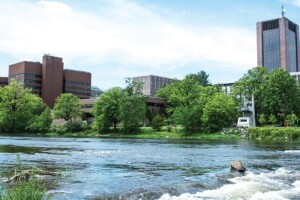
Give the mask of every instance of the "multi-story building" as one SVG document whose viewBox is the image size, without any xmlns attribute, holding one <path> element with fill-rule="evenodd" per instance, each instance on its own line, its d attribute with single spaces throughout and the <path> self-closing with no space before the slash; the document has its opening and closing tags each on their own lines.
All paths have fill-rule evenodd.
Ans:
<svg viewBox="0 0 300 200">
<path fill-rule="evenodd" d="M 87 72 L 78 71 L 70 70 L 64 70 L 64 64 L 62 58 L 47 55 L 43 55 L 43 63 L 37 62 L 31 62 L 25 61 L 11 65 L 9 67 L 9 80 L 14 79 L 18 82 L 22 83 L 23 87 L 32 89 L 32 92 L 40 95 L 44 102 L 51 108 L 53 109 L 56 98 L 62 93 L 71 93 L 77 96 L 82 99 L 89 99 L 91 92 L 91 73 Z"/>
<path fill-rule="evenodd" d="M 290 72 L 295 72 L 299 71 L 300 64 L 299 41 L 299 29 L 298 25 L 294 23 L 285 17 L 283 11 L 282 18 L 274 19 L 257 23 L 257 66 L 263 66 L 269 71 L 278 68 L 282 68 Z"/>
<path fill-rule="evenodd" d="M 8 77 L 0 77 L 0 87 L 3 86 L 9 85 L 8 84 Z"/>
<path fill-rule="evenodd" d="M 103 91 L 96 86 L 92 86 L 91 89 L 91 97 L 89 98 L 96 99 L 102 94 L 103 94 Z"/>
<path fill-rule="evenodd" d="M 167 85 L 171 83 L 173 79 L 157 76 L 151 75 L 147 75 L 149 76 L 143 76 L 135 77 L 133 78 L 133 82 L 139 82 L 143 83 L 143 86 L 142 91 L 143 95 L 148 96 L 154 96 L 158 90 L 166 85 Z"/>
<path fill-rule="evenodd" d="M 80 98 L 82 99 L 86 99 L 90 98 L 91 94 L 91 73 L 82 71 L 68 70 L 66 70 L 68 69 L 64 70 L 64 84 L 63 89 L 64 93 L 71 93 L 76 95 Z"/>
<path fill-rule="evenodd" d="M 32 89 L 32 92 L 36 94 L 41 95 L 42 76 L 42 72 L 41 65 L 39 62 L 32 62 L 24 61 L 19 63 L 13 64 L 9 66 L 9 80 L 14 79 L 18 82 L 22 83 L 23 87 Z"/>
</svg>

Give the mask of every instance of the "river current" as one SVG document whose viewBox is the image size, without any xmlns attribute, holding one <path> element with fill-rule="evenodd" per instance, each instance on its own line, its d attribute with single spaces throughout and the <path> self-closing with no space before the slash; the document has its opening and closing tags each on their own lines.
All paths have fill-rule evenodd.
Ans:
<svg viewBox="0 0 300 200">
<path fill-rule="evenodd" d="M 17 164 L 17 155 L 19 155 L 24 166 L 28 168 L 33 166 L 43 169 L 62 172 L 64 176 L 55 179 L 53 185 L 46 194 L 52 195 L 52 199 L 59 200 L 68 199 L 72 200 L 87 199 L 97 200 L 104 199 L 146 199 L 177 200 L 196 199 L 211 200 L 218 199 L 222 200 L 265 199 L 300 199 L 300 142 L 268 142 L 245 140 L 166 140 L 132 139 L 103 139 L 81 138 L 54 138 L 32 137 L 0 137 L 0 169 L 2 174 L 15 168 Z M 246 173 L 242 174 L 230 171 L 230 163 L 234 160 L 241 160 L 247 169 Z"/>
</svg>

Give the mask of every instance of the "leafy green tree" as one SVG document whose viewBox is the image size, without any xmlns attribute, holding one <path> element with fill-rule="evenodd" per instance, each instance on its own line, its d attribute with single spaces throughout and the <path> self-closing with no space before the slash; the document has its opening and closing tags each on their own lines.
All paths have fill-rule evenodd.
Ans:
<svg viewBox="0 0 300 200">
<path fill-rule="evenodd" d="M 265 114 L 260 114 L 259 116 L 259 120 L 258 120 L 261 125 L 263 126 L 267 123 L 267 119 Z"/>
<path fill-rule="evenodd" d="M 298 117 L 294 114 L 289 114 L 288 116 L 287 114 L 286 121 L 287 121 L 289 126 L 293 127 L 296 126 L 296 121 L 297 123 Z"/>
<path fill-rule="evenodd" d="M 72 119 L 74 123 L 76 117 L 80 117 L 82 115 L 82 111 L 81 110 L 83 106 L 78 97 L 74 95 L 69 93 L 64 93 L 66 94 L 61 94 L 56 100 L 54 108 L 54 113 L 55 119 L 59 119 L 61 118 L 66 120 L 67 121 L 72 121 Z"/>
<path fill-rule="evenodd" d="M 98 98 L 93 108 L 93 113 L 96 119 L 96 124 L 97 129 L 99 132 L 103 132 L 108 131 L 111 125 L 113 124 L 114 128 L 115 132 L 116 131 L 117 125 L 120 121 L 120 109 L 121 99 L 122 99 L 124 95 L 122 89 L 117 87 L 115 87 L 108 90 Z"/>
<path fill-rule="evenodd" d="M 159 114 L 158 114 L 156 115 L 155 115 L 152 121 L 151 125 L 152 129 L 159 131 L 160 131 L 162 127 L 164 122 L 164 118 Z"/>
<path fill-rule="evenodd" d="M 294 113 L 298 114 L 300 106 L 300 91 L 295 79 L 286 71 L 282 69 L 276 69 L 268 73 L 265 80 L 261 85 L 261 93 L 262 95 L 260 99 L 260 104 L 261 112 L 271 116 L 271 114 L 276 115 L 280 114 L 284 118 L 289 114 Z"/>
<path fill-rule="evenodd" d="M 273 114 L 271 114 L 268 121 L 270 124 L 276 124 L 277 120 L 275 115 Z"/>
<path fill-rule="evenodd" d="M 26 129 L 30 131 L 31 132 L 38 132 L 42 133 L 47 132 L 50 128 L 51 125 L 53 121 L 51 114 L 51 110 L 48 106 L 41 114 L 36 116 L 30 121 L 29 125 Z"/>
<path fill-rule="evenodd" d="M 211 85 L 211 84 L 208 78 L 209 77 L 209 73 L 208 75 L 205 71 L 201 71 L 195 74 L 191 74 L 193 73 L 186 75 L 185 79 L 186 78 L 189 78 L 194 80 L 198 82 L 199 84 L 203 86 L 207 86 Z"/>
<path fill-rule="evenodd" d="M 166 99 L 168 106 L 167 110 L 168 116 L 174 123 L 183 126 L 186 134 L 194 131 L 199 129 L 202 123 L 201 118 L 203 111 L 203 109 L 206 103 L 213 95 L 220 91 L 215 87 L 211 86 L 203 87 L 199 82 L 192 78 L 188 77 L 180 81 L 174 81 L 169 85 L 163 88 L 158 91 L 157 96 L 161 97 Z"/>
<path fill-rule="evenodd" d="M 233 122 L 237 119 L 239 112 L 236 104 L 232 98 L 220 92 L 221 93 L 216 93 L 206 104 L 203 110 L 203 115 L 202 117 L 203 123 L 206 129 L 210 132 L 220 131 L 223 128 L 231 126 Z"/>
<path fill-rule="evenodd" d="M 141 89 L 142 85 L 138 83 L 132 82 L 131 78 L 126 80 L 127 85 L 126 89 L 124 91 L 120 106 L 120 118 L 122 122 L 122 128 L 124 133 L 135 133 L 139 131 L 139 127 L 142 126 L 143 123 L 145 119 L 146 111 L 146 104 L 145 99 L 141 94 Z"/>
<path fill-rule="evenodd" d="M 41 114 L 41 113 L 45 107 L 41 98 L 34 94 L 32 94 L 30 89 L 24 89 L 22 85 L 13 80 L 12 80 L 10 84 L 4 87 L 0 87 L 0 131 L 9 133 L 14 132 L 24 132 L 30 121 L 37 115 Z"/>
</svg>

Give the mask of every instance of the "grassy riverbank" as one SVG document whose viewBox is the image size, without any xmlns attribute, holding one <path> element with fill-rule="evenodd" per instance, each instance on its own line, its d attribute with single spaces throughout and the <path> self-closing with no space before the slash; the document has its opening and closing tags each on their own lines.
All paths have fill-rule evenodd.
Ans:
<svg viewBox="0 0 300 200">
<path fill-rule="evenodd" d="M 100 134 L 94 131 L 83 132 L 67 133 L 62 134 L 54 133 L 49 133 L 45 134 L 45 136 L 54 137 L 84 137 L 115 138 L 128 138 L 149 139 L 240 139 L 241 137 L 233 135 L 228 136 L 217 133 L 207 134 L 209 133 L 199 133 L 185 134 L 181 128 L 173 129 L 169 132 L 165 126 L 161 131 L 156 131 L 149 127 L 142 127 L 140 132 L 135 134 L 124 134 L 120 132 L 114 132 L 112 131 L 108 133 L 104 133 Z"/>
</svg>

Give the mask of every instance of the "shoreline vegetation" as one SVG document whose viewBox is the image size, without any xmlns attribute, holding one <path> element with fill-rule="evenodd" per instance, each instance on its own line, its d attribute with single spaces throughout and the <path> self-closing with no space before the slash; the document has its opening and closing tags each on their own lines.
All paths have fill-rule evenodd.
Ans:
<svg viewBox="0 0 300 200">
<path fill-rule="evenodd" d="M 125 134 L 119 130 L 115 131 L 112 129 L 105 133 L 98 133 L 97 131 L 91 130 L 75 132 L 57 133 L 58 132 L 38 133 L 20 133 L 14 134 L 0 133 L 1 136 L 12 136 L 45 137 L 59 137 L 98 138 L 109 138 L 148 139 L 160 139 L 183 140 L 198 140 L 205 139 L 203 140 L 226 139 L 240 139 L 263 140 L 275 140 L 284 141 L 289 140 L 291 141 L 296 140 L 300 140 L 300 128 L 298 127 L 255 127 L 247 129 L 248 128 L 230 128 L 224 129 L 220 132 L 216 133 L 206 133 L 203 131 L 198 131 L 200 132 L 186 134 L 182 128 L 183 127 L 170 128 L 166 126 L 159 131 L 154 130 L 150 127 L 141 127 L 139 133 Z"/>
<path fill-rule="evenodd" d="M 201 132 L 195 133 L 185 134 L 181 127 L 176 127 L 177 130 L 173 130 L 174 128 L 170 131 L 168 131 L 168 127 L 164 127 L 159 131 L 154 130 L 150 127 L 141 127 L 139 133 L 125 134 L 119 130 L 115 131 L 111 130 L 106 133 L 99 133 L 96 131 L 92 130 L 77 132 L 73 132 L 59 133 L 55 132 L 41 133 L 20 133 L 14 134 L 0 133 L 0 135 L 5 136 L 21 136 L 44 137 L 67 137 L 90 138 L 121 138 L 144 139 L 172 139 L 176 140 L 183 139 L 196 139 L 194 140 L 201 139 L 240 139 L 243 137 L 236 135 L 226 135 L 219 133 L 207 133 Z"/>
</svg>

